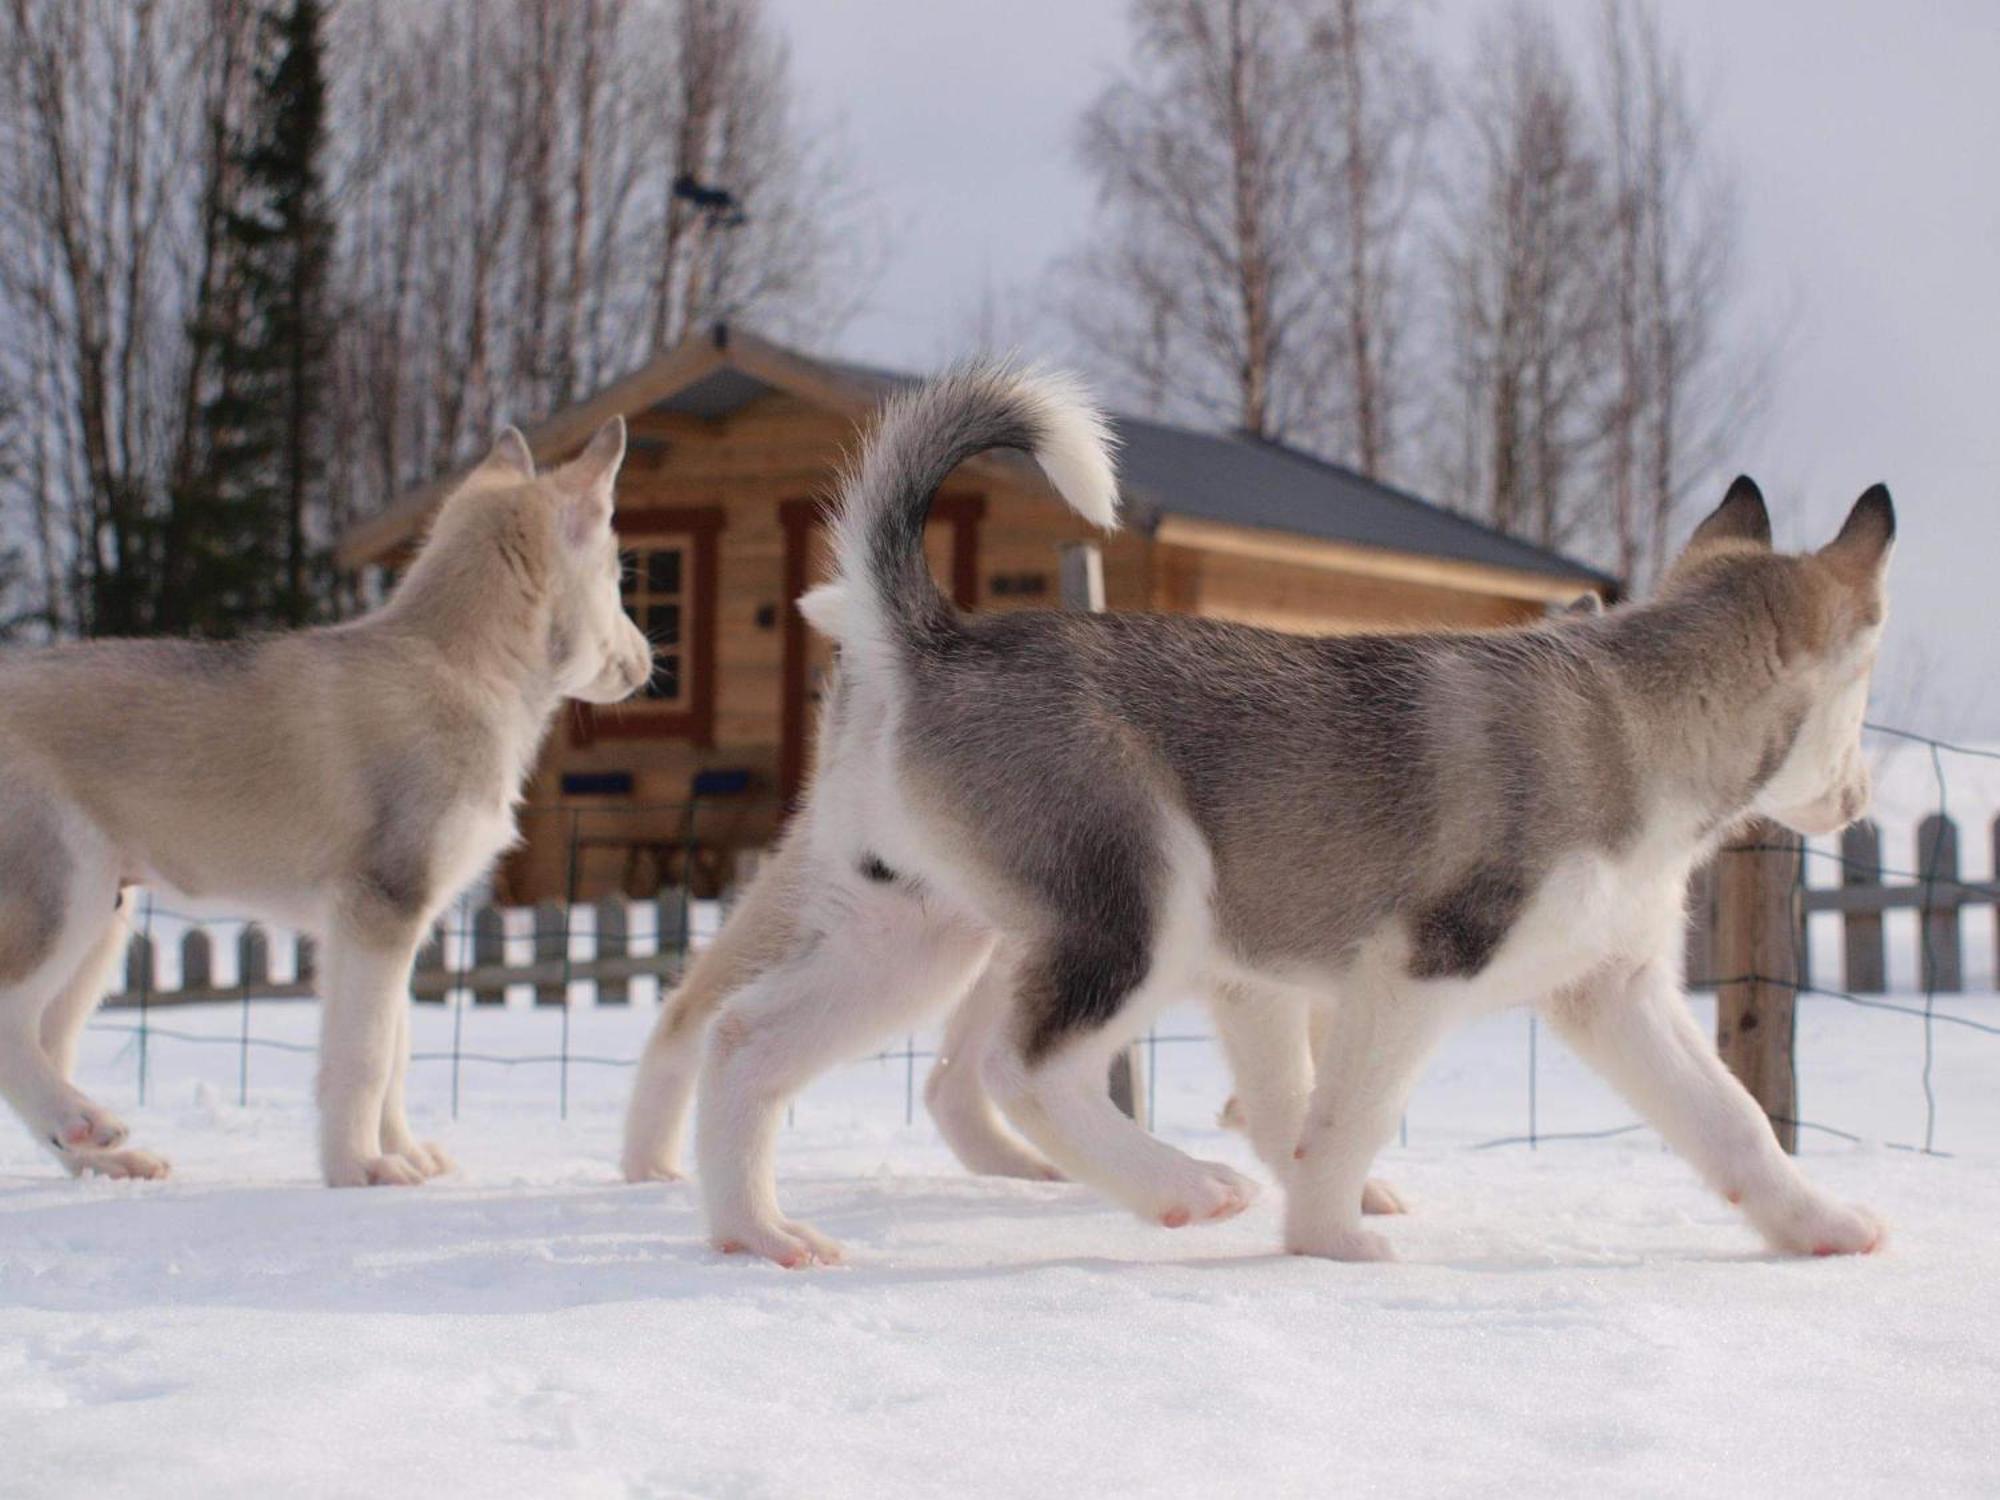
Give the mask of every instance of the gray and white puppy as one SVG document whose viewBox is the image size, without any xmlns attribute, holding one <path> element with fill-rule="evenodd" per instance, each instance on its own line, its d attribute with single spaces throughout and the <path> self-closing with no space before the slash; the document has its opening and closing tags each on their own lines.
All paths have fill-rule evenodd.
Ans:
<svg viewBox="0 0 2000 1500">
<path fill-rule="evenodd" d="M 1830 545 L 1801 557 L 1774 553 L 1762 497 L 1739 479 L 1648 603 L 1496 633 L 1301 639 L 1218 622 L 1121 614 L 960 616 L 936 589 L 921 548 L 929 497 L 958 462 L 994 446 L 1032 452 L 1068 503 L 1095 523 L 1113 522 L 1116 489 L 1102 421 L 1067 382 L 975 367 L 892 401 L 843 487 L 835 582 L 808 598 L 812 617 L 843 642 L 846 699 L 829 723 L 804 821 L 803 941 L 728 999 L 716 1018 L 699 1089 L 696 1151 L 714 1240 L 794 1265 L 838 1251 L 778 1211 L 771 1151 L 784 1100 L 838 1053 L 863 1048 L 983 962 L 1003 975 L 1007 1016 L 985 1074 L 1010 1119 L 1062 1171 L 1169 1227 L 1238 1213 L 1255 1191 L 1238 1173 L 1173 1151 L 1116 1112 L 1102 1088 L 1107 1060 L 1170 998 L 1196 989 L 1321 1010 L 1309 1107 L 1299 1108 L 1299 1051 L 1225 1033 L 1253 1137 L 1291 1140 L 1284 1243 L 1295 1252 L 1351 1259 L 1387 1257 L 1387 1240 L 1360 1225 L 1361 1185 L 1422 1064 L 1447 1030 L 1491 1009 L 1529 1001 L 1781 1250 L 1860 1253 L 1880 1242 L 1880 1221 L 1811 1187 L 1688 1014 L 1678 964 L 1686 877 L 1736 825 L 1756 814 L 1822 834 L 1859 815 L 1868 793 L 1858 734 L 1885 610 L 1884 577 L 1895 524 L 1887 490 L 1870 489 Z M 846 918 L 878 869 L 920 891 L 927 919 L 918 933 Z"/>
<path fill-rule="evenodd" d="M 331 1185 L 413 1184 L 449 1166 L 442 1152 L 412 1137 L 401 1087 L 408 1054 L 408 979 L 415 952 L 441 910 L 515 838 L 515 804 L 560 701 L 618 702 L 643 686 L 653 670 L 650 645 L 622 611 L 611 489 L 624 452 L 623 423 L 613 420 L 574 461 L 538 477 L 525 442 L 511 429 L 443 505 L 421 551 L 383 607 L 352 623 L 239 643 L 104 641 L 13 651 L 0 656 L 0 1095 L 71 1172 L 164 1176 L 158 1156 L 125 1147 L 127 1128 L 70 1083 L 77 1039 L 126 943 L 128 886 L 158 887 L 177 905 L 248 914 L 317 934 L 325 957 L 319 1089 L 322 1170 Z"/>
</svg>

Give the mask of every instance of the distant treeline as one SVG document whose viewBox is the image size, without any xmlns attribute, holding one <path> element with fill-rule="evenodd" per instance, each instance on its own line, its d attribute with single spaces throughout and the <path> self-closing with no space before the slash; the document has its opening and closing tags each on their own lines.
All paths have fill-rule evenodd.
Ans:
<svg viewBox="0 0 2000 1500">
<path fill-rule="evenodd" d="M 781 38 L 753 0 L 0 0 L 0 633 L 231 632 L 338 615 L 349 603 L 328 551 L 347 521 L 476 449 L 501 421 L 530 419 L 591 390 L 718 316 L 823 346 L 872 286 L 883 236 L 831 134 L 801 118 Z M 1735 306 L 1735 204 L 1675 56 L 1646 0 L 1604 0 L 1580 49 L 1525 2 L 1498 14 L 1466 67 L 1448 70 L 1426 48 L 1423 14 L 1395 0 L 1135 0 L 1130 62 L 1080 121 L 1079 152 L 1101 191 L 1098 220 L 1075 227 L 1079 245 L 1009 318 L 1011 337 L 1081 362 L 1126 407 L 1283 438 L 1642 579 L 1658 564 L 1676 506 L 1753 412 L 1771 363 Z M 672 187 L 685 178 L 733 192 L 743 221 L 728 228 Z M 998 335 L 991 306 L 964 342 Z"/>
<path fill-rule="evenodd" d="M 724 309 L 785 336 L 823 336 L 867 284 L 868 227 L 842 167 L 795 116 L 784 48 L 751 0 L 13 0 L 0 2 L 0 625 L 54 633 L 232 632 L 335 615 L 345 603 L 327 553 L 348 519 L 474 449 L 503 421 L 529 419 L 605 381 Z M 746 222 L 722 233 L 671 187 L 682 176 L 725 185 L 744 203 Z"/>
</svg>

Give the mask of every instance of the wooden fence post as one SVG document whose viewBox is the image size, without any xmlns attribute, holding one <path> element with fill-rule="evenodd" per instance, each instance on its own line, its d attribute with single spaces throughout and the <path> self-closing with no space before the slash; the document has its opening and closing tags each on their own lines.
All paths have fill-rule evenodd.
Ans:
<svg viewBox="0 0 2000 1500">
<path fill-rule="evenodd" d="M 247 993 L 254 995 L 262 994 L 270 985 L 270 951 L 268 935 L 260 924 L 252 923 L 244 927 L 238 938 L 238 972 L 239 986 Z"/>
<path fill-rule="evenodd" d="M 474 970 L 504 967 L 505 963 L 505 923 L 502 908 L 483 905 L 474 915 L 472 961 Z M 482 979 L 475 976 L 472 986 L 474 1003 L 483 1005 L 504 1004 L 506 996 L 505 979 Z"/>
<path fill-rule="evenodd" d="M 656 952 L 661 955 L 674 954 L 676 966 L 674 973 L 662 977 L 660 999 L 664 1001 L 686 972 L 689 937 L 686 927 L 688 912 L 679 889 L 665 887 L 655 898 Z"/>
<path fill-rule="evenodd" d="M 126 997 L 135 998 L 143 994 L 150 995 L 155 987 L 155 973 L 153 939 L 146 932 L 136 932 L 128 941 L 126 960 L 124 991 Z"/>
<path fill-rule="evenodd" d="M 443 925 L 453 920 L 449 911 L 439 924 L 435 924 L 419 949 L 413 964 L 411 989 L 413 999 L 418 1002 L 443 1004 L 447 999 L 450 987 Z"/>
<path fill-rule="evenodd" d="M 1855 910 L 1842 911 L 1844 959 L 1844 986 L 1852 994 L 1878 994 L 1886 991 L 1886 965 L 1882 914 L 1878 911 Z M 1866 820 L 1850 825 L 1841 836 L 1842 887 L 1879 887 L 1882 883 L 1880 828 L 1874 823 Z"/>
<path fill-rule="evenodd" d="M 552 963 L 561 966 L 568 955 L 568 909 L 562 901 L 546 900 L 535 906 L 533 914 L 533 960 L 535 964 Z M 561 977 L 538 981 L 535 987 L 535 1005 L 560 1005 L 565 1002 L 566 990 Z"/>
<path fill-rule="evenodd" d="M 629 953 L 629 918 L 626 899 L 622 891 L 615 891 L 597 904 L 594 940 L 594 957 L 600 960 L 626 957 Z M 630 980 L 624 977 L 608 976 L 595 980 L 595 1001 L 597 1005 L 626 1005 L 630 998 Z"/>
<path fill-rule="evenodd" d="M 1929 898 L 1920 913 L 1920 983 L 1926 992 L 1958 992 L 1962 987 L 1962 958 L 1959 899 L 1955 889 L 1934 895 L 1928 888 L 1931 883 L 1955 888 L 1960 874 L 1958 831 L 1951 819 L 1934 813 L 1919 823 L 1916 872 L 1922 897 Z"/>
<path fill-rule="evenodd" d="M 1718 970 L 1715 955 L 1715 904 L 1716 896 L 1715 863 L 1711 861 L 1695 870 L 1690 878 L 1687 900 L 1688 917 L 1684 943 L 1684 974 L 1691 987 L 1706 987 L 1724 975 Z"/>
<path fill-rule="evenodd" d="M 1799 837 L 1766 821 L 1749 828 L 1740 843 L 1722 850 L 1716 861 L 1717 914 L 1716 955 L 1722 982 L 1718 989 L 1717 1044 L 1722 1058 L 1765 1111 L 1785 1152 L 1797 1151 L 1797 1098 L 1793 1035 L 1801 942 L 1799 883 L 1802 855 Z"/>
<path fill-rule="evenodd" d="M 207 990 L 211 986 L 213 970 L 212 960 L 213 950 L 212 939 L 205 928 L 191 927 L 183 935 L 181 943 L 181 976 L 179 988 L 183 990 Z"/>
<path fill-rule="evenodd" d="M 1062 604 L 1065 608 L 1100 613 L 1106 608 L 1101 549 L 1091 542 L 1067 542 L 1060 546 L 1060 580 Z M 1110 1095 L 1119 1109 L 1135 1121 L 1144 1117 L 1143 1078 L 1137 1042 L 1112 1059 L 1109 1081 Z"/>
</svg>

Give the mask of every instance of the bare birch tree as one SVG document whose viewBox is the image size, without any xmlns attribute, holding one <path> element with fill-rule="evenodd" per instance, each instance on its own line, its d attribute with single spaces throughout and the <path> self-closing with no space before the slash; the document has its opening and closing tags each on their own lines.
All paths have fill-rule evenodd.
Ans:
<svg viewBox="0 0 2000 1500">
<path fill-rule="evenodd" d="M 1463 164 L 1452 182 L 1439 263 L 1445 312 L 1441 389 L 1448 403 L 1435 426 L 1449 444 L 1441 458 L 1445 493 L 1498 528 L 1553 545 L 1569 541 L 1589 521 L 1595 476 L 1589 463 L 1599 436 L 1598 381 L 1604 340 L 1603 173 L 1585 103 L 1550 25 L 1540 14 L 1518 6 L 1482 39 L 1480 75 L 1468 81 L 1459 128 Z"/>
<path fill-rule="evenodd" d="M 1407 9 L 1370 0 L 1337 0 L 1314 32 L 1337 106 L 1329 131 L 1331 152 L 1320 169 L 1337 175 L 1340 212 L 1335 227 L 1341 250 L 1336 264 L 1321 270 L 1338 277 L 1339 355 L 1331 385 L 1338 412 L 1334 427 L 1340 455 L 1366 476 L 1383 477 L 1397 467 L 1401 421 L 1410 399 L 1405 333 L 1417 314 L 1410 230 L 1415 207 L 1428 181 L 1425 151 L 1438 107 L 1431 68 L 1414 40 Z"/>
<path fill-rule="evenodd" d="M 1597 37 L 1598 89 L 1585 93 L 1544 14 L 1517 5 L 1481 40 L 1479 70 L 1467 79 L 1441 237 L 1442 326 L 1435 482 L 1444 494 L 1505 530 L 1596 554 L 1636 585 L 1662 565 L 1677 508 L 1759 411 L 1773 354 L 1738 312 L 1735 258 L 1736 205 L 1729 181 L 1707 142 L 1684 71 L 1646 0 L 1604 0 Z"/>
<path fill-rule="evenodd" d="M 1486 25 L 1447 116 L 1408 9 L 1378 0 L 1137 0 L 1132 65 L 1087 111 L 1081 149 L 1100 190 L 1101 218 L 1087 249 L 1064 266 L 1079 347 L 1121 399 L 1160 416 L 1230 424 L 1315 449 L 1375 477 L 1422 476 L 1445 499 L 1513 533 L 1602 555 L 1635 581 L 1657 568 L 1677 505 L 1754 413 L 1770 366 L 1741 327 L 1733 296 L 1734 203 L 1650 0 L 1601 0 L 1600 88 L 1585 87 L 1546 8 L 1520 0 Z M 1428 224 L 1431 253 L 1418 253 L 1417 225 Z"/>
<path fill-rule="evenodd" d="M 1321 393 L 1332 362 L 1333 282 L 1320 272 L 1337 251 L 1338 188 L 1325 169 L 1328 120 L 1320 57 L 1310 44 L 1319 8 L 1299 0 L 1141 0 L 1134 5 L 1135 65 L 1088 110 L 1082 129 L 1082 158 L 1098 181 L 1107 229 L 1074 265 L 1076 318 L 1090 349 L 1117 385 L 1154 413 L 1222 419 L 1260 437 L 1299 434 L 1322 416 Z"/>
<path fill-rule="evenodd" d="M 441 468 L 476 445 L 499 419 L 533 417 L 602 384 L 704 323 L 736 317 L 789 337 L 822 338 L 854 307 L 871 268 L 867 215 L 834 149 L 808 135 L 794 108 L 785 53 L 755 0 L 427 0 L 422 5 L 353 5 L 345 18 L 341 133 L 350 153 L 342 190 L 341 297 L 348 311 L 337 383 L 358 440 L 344 460 L 344 490 L 363 502 Z M 741 227 L 719 228 L 672 190 L 683 177 L 730 191 L 743 207 Z"/>
<path fill-rule="evenodd" d="M 1770 357 L 1741 335 L 1730 340 L 1736 305 L 1736 208 L 1732 186 L 1706 144 L 1681 61 L 1664 41 L 1656 11 L 1643 0 L 1605 0 L 1599 33 L 1601 110 L 1608 173 L 1610 305 L 1614 339 L 1605 404 L 1601 484 L 1610 496 L 1609 535 L 1619 573 L 1635 580 L 1650 576 L 1664 562 L 1673 517 L 1694 482 L 1714 467 L 1757 410 Z"/>
<path fill-rule="evenodd" d="M 336 319 L 324 405 L 328 443 L 309 545 L 324 547 L 353 515 L 471 451 L 502 418 L 527 420 L 602 384 L 702 323 L 735 315 L 795 338 L 822 338 L 858 301 L 875 249 L 867 214 L 825 132 L 808 131 L 792 100 L 785 52 L 753 0 L 353 0 L 336 8 L 327 38 L 329 203 L 339 225 L 327 285 Z M 271 0 L 0 0 L 0 456 L 0 556 L 11 556 L 0 615 L 29 607 L 46 633 L 186 630 L 197 563 L 217 545 L 196 516 L 226 361 L 244 316 L 245 269 L 231 257 L 223 226 L 241 219 L 243 129 Z M 683 175 L 734 193 L 748 221 L 721 230 L 673 194 Z"/>
<path fill-rule="evenodd" d="M 172 623 L 175 477 L 192 465 L 199 389 L 208 376 L 203 345 L 189 331 L 208 317 L 221 291 L 212 255 L 219 205 L 228 193 L 225 137 L 244 90 L 246 6 L 231 0 L 169 5 L 88 0 L 9 0 L 0 11 L 0 317 L 8 331 L 0 350 L 0 389 L 26 427 L 5 473 L 5 511 L 25 521 L 42 622 L 48 631 L 145 631 Z"/>
<path fill-rule="evenodd" d="M 1400 357 L 1411 283 L 1406 230 L 1422 169 L 1422 141 L 1434 106 L 1428 69 L 1401 12 L 1380 0 L 1139 0 L 1133 68 L 1098 99 L 1083 122 L 1082 156 L 1099 183 L 1104 225 L 1092 248 L 1067 267 L 1086 351 L 1126 397 L 1159 414 L 1228 422 L 1253 434 L 1297 441 L 1376 475 L 1394 467 L 1406 372 Z"/>
</svg>

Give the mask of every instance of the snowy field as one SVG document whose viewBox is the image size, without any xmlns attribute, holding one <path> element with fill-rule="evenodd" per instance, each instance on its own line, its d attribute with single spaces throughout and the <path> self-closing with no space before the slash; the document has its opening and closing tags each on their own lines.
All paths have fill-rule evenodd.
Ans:
<svg viewBox="0 0 2000 1500">
<path fill-rule="evenodd" d="M 1807 1167 L 1833 1190 L 1886 1212 L 1893 1243 L 1866 1261 L 1776 1260 L 1648 1134 L 1476 1149 L 1526 1127 L 1529 1083 L 1527 1022 L 1503 1016 L 1463 1036 L 1433 1066 L 1383 1167 L 1414 1203 L 1391 1228 L 1401 1264 L 1343 1267 L 1278 1257 L 1272 1201 L 1225 1225 L 1173 1233 L 1138 1223 L 1075 1187 L 971 1180 L 957 1171 L 922 1119 L 904 1123 L 911 1062 L 871 1059 L 837 1071 L 801 1100 L 781 1151 L 788 1204 L 849 1244 L 851 1268 L 790 1274 L 709 1252 L 687 1188 L 622 1186 L 612 1167 L 626 1071 L 574 1065 L 565 1122 L 555 1066 L 464 1063 L 453 1121 L 448 1061 L 416 1064 L 413 1113 L 459 1157 L 460 1173 L 420 1189 L 329 1192 L 314 1185 L 308 1055 L 258 1048 L 242 1105 L 233 1007 L 156 1014 L 162 1025 L 224 1045 L 152 1037 L 150 1102 L 138 1108 L 130 1013 L 108 1013 L 88 1038 L 84 1080 L 177 1168 L 168 1184 L 68 1183 L 16 1132 L 0 1144 L 0 1494 L 101 1496 L 336 1494 L 883 1496 L 930 1494 L 1992 1494 L 2000 1475 L 2000 1038 L 1938 1028 L 1938 1157 L 1893 1148 L 1923 1129 L 1921 1027 L 1908 1019 L 1809 1000 L 1799 1034 L 1807 1114 L 1865 1138 L 1808 1137 Z M 1157 1047 L 1156 1126 L 1182 1146 L 1251 1167 L 1243 1145 L 1211 1124 L 1227 1084 L 1211 1046 L 1187 1040 Z M 1533 1075 L 1540 1132 L 1613 1129 L 1631 1118 L 1543 1033 Z M 466 1051 L 530 1057 L 555 1050 L 560 1016 L 512 1007 L 462 1015 Z M 573 1015 L 575 1053 L 630 1058 L 652 1014 L 641 1006 Z M 259 1039 L 308 1042 L 313 1008 L 267 1002 L 248 1017 Z M 448 1051 L 452 1015 L 430 1007 L 418 1014 L 418 1050 Z M 1169 1035 L 1203 1029 L 1192 1011 L 1169 1018 Z M 1953 1005 L 1992 1020 L 1992 997 Z"/>
<path fill-rule="evenodd" d="M 1949 1018 L 2000 1025 L 1991 911 L 1963 919 L 1969 996 L 1933 998 L 1936 1022 L 1807 996 L 1798 1033 L 1804 1165 L 1825 1186 L 1887 1214 L 1890 1245 L 1865 1261 L 1777 1260 L 1550 1037 L 1516 1014 L 1458 1037 L 1432 1065 L 1382 1166 L 1415 1210 L 1389 1226 L 1401 1263 L 1347 1267 L 1280 1257 L 1274 1200 L 1225 1225 L 1171 1232 L 1139 1223 L 1075 1187 L 972 1180 L 958 1171 L 921 1115 L 922 1056 L 873 1058 L 837 1070 L 800 1100 L 780 1150 L 786 1205 L 848 1243 L 849 1268 L 790 1274 L 708 1251 L 689 1188 L 623 1186 L 613 1169 L 628 1070 L 654 1014 L 650 984 L 625 1008 L 558 1010 L 418 1007 L 411 1092 L 418 1129 L 449 1144 L 460 1172 L 420 1189 L 333 1193 L 316 1186 L 310 1089 L 313 1006 L 273 1002 L 154 1011 L 142 1105 L 133 1012 L 105 1012 L 87 1037 L 82 1082 L 176 1166 L 167 1184 L 67 1182 L 18 1128 L 0 1119 L 0 1496 L 466 1495 L 495 1496 L 1309 1495 L 1993 1495 L 2000 1487 L 2000 1041 Z M 1229 1086 L 1198 1009 L 1169 1015 L 1151 1055 L 1155 1128 L 1179 1146 L 1257 1172 L 1243 1143 L 1213 1125 Z M 1926 752 L 1882 766 L 1886 864 L 1909 868 L 1914 820 L 1938 804 Z M 2000 765 L 1947 765 L 1970 877 L 1988 878 Z M 1891 1003 L 1919 1010 L 1912 914 L 1889 916 Z M 1813 930 L 1813 974 L 1838 976 L 1838 930 L 1824 917 Z"/>
</svg>

